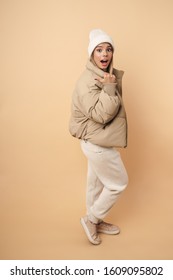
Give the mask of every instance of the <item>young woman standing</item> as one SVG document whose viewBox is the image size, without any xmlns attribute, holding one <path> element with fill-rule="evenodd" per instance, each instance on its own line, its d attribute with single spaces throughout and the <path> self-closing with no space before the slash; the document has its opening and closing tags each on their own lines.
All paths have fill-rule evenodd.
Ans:
<svg viewBox="0 0 173 280">
<path fill-rule="evenodd" d="M 105 222 L 104 219 L 116 201 L 119 196 L 126 187 L 128 183 L 128 176 L 120 155 L 116 148 L 120 147 L 123 148 L 127 146 L 127 123 L 125 110 L 122 99 L 122 80 L 123 72 L 113 68 L 113 55 L 115 48 L 112 38 L 106 33 L 100 29 L 95 29 L 90 32 L 88 50 L 89 58 L 87 62 L 86 68 L 78 80 L 72 98 L 72 108 L 69 128 L 71 135 L 81 140 L 81 148 L 88 161 L 87 185 L 86 200 L 86 207 L 87 211 L 86 216 L 81 218 L 81 223 L 88 238 L 91 243 L 97 245 L 102 243 L 98 233 L 113 234 L 117 234 L 121 231 L 118 226 Z"/>
</svg>

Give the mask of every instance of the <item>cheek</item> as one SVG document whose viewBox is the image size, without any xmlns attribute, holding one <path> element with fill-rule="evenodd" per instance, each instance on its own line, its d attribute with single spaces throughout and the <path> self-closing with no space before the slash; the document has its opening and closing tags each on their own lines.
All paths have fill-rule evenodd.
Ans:
<svg viewBox="0 0 173 280">
<path fill-rule="evenodd" d="M 101 54 L 97 53 L 94 53 L 93 55 L 93 59 L 98 61 L 99 60 L 101 59 Z M 113 53 L 108 53 L 109 60 L 110 59 L 112 59 L 113 55 Z"/>
<path fill-rule="evenodd" d="M 99 60 L 101 55 L 99 53 L 95 52 L 93 56 L 94 60 Z"/>
<path fill-rule="evenodd" d="M 110 59 L 112 59 L 113 55 L 113 53 L 110 53 L 109 56 Z"/>
</svg>

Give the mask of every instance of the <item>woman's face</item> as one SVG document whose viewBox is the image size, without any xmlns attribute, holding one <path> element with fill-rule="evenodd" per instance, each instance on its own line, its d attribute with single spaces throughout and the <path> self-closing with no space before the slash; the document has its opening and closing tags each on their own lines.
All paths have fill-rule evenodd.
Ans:
<svg viewBox="0 0 173 280">
<path fill-rule="evenodd" d="M 93 55 L 93 57 L 94 61 L 98 67 L 104 71 L 106 71 L 112 59 L 113 54 L 113 50 L 112 46 L 108 43 L 102 43 L 98 45 L 97 46 L 94 50 Z"/>
</svg>

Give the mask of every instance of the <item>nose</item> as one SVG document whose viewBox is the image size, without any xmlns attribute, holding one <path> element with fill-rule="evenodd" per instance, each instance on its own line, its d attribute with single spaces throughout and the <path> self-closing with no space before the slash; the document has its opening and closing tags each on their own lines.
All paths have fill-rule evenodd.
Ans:
<svg viewBox="0 0 173 280">
<path fill-rule="evenodd" d="M 108 54 L 106 49 L 104 50 L 103 51 L 103 56 L 107 56 Z"/>
</svg>

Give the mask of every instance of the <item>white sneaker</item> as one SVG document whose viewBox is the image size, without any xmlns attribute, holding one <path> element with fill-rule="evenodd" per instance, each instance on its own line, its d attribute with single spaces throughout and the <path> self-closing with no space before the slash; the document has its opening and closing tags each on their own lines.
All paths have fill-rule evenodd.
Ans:
<svg viewBox="0 0 173 280">
<path fill-rule="evenodd" d="M 95 226 L 97 226 L 97 232 L 103 233 L 111 235 L 118 234 L 120 233 L 120 230 L 118 226 L 108 223 L 107 223 L 103 221 Z"/>
<path fill-rule="evenodd" d="M 86 234 L 90 242 L 95 245 L 99 245 L 101 242 L 101 240 L 97 233 L 97 225 L 93 223 L 89 220 L 87 216 L 84 217 L 80 219 L 82 220 L 80 220 Z"/>
</svg>

